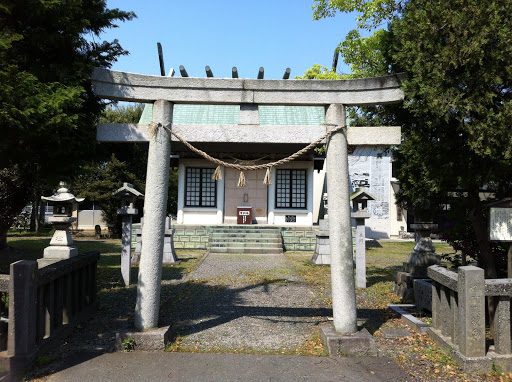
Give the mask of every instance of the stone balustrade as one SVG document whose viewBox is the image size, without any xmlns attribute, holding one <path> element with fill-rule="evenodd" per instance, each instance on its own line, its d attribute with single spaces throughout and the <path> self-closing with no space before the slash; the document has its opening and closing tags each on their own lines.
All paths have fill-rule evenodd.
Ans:
<svg viewBox="0 0 512 382">
<path fill-rule="evenodd" d="M 21 260 L 10 265 L 10 275 L 0 278 L 0 292 L 8 292 L 9 298 L 8 325 L 7 358 L 0 359 L 0 363 L 8 367 L 14 380 L 19 377 L 19 373 L 34 360 L 37 355 L 46 349 L 58 338 L 70 334 L 76 324 L 86 319 L 97 309 L 97 263 L 100 255 L 98 251 L 92 251 L 85 254 L 66 259 L 38 269 L 38 263 L 34 261 Z"/>
<path fill-rule="evenodd" d="M 458 274 L 437 265 L 428 267 L 428 275 L 432 280 L 432 327 L 429 332 L 433 339 L 443 347 L 451 350 L 454 358 L 463 369 L 468 372 L 489 372 L 494 367 L 499 367 L 504 371 L 512 371 L 512 365 L 510 299 L 512 295 L 512 279 L 484 279 L 484 270 L 474 266 L 463 266 L 458 268 Z M 486 301 L 489 297 L 496 301 L 496 313 L 494 323 L 494 346 L 490 346 L 490 342 L 486 338 Z"/>
</svg>

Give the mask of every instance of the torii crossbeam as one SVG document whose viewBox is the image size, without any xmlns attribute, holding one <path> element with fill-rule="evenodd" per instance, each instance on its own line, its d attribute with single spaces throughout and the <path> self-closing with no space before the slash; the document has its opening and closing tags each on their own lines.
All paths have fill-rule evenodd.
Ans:
<svg viewBox="0 0 512 382">
<path fill-rule="evenodd" d="M 264 143 L 290 143 L 307 145 L 330 129 L 346 124 L 345 106 L 380 105 L 401 102 L 404 96 L 400 86 L 400 75 L 348 80 L 276 80 L 225 78 L 184 78 L 153 76 L 96 69 L 92 76 L 93 90 L 97 96 L 112 100 L 153 103 L 153 126 L 133 124 L 103 124 L 98 126 L 97 138 L 101 141 L 149 141 L 148 165 L 146 183 L 145 218 L 136 305 L 135 324 L 140 331 L 158 326 L 162 256 L 162 238 L 164 230 L 171 136 L 163 127 L 172 124 L 173 104 L 181 103 L 200 104 L 231 104 L 240 105 L 240 121 L 238 125 L 172 125 L 172 130 L 189 142 Z M 327 186 L 329 197 L 329 221 L 331 253 L 331 271 L 334 326 L 338 333 L 355 333 L 357 329 L 355 288 L 352 249 L 348 165 L 348 145 L 400 145 L 400 127 L 350 127 L 333 133 L 327 141 Z M 285 105 L 322 106 L 326 107 L 325 126 L 260 126 L 258 120 L 257 105 Z"/>
</svg>

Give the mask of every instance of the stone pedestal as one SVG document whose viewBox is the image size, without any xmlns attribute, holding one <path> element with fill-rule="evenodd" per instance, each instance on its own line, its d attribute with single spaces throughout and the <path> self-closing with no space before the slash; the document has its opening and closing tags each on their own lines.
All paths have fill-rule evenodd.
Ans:
<svg viewBox="0 0 512 382">
<path fill-rule="evenodd" d="M 418 223 L 410 225 L 415 231 L 416 242 L 412 252 L 409 255 L 408 261 L 403 263 L 403 270 L 396 273 L 395 278 L 394 292 L 405 302 L 410 301 L 414 301 L 414 280 L 419 279 L 428 279 L 427 268 L 432 265 L 440 264 L 440 256 L 435 253 L 435 248 L 430 237 L 432 230 L 438 225 L 430 223 Z"/>
<path fill-rule="evenodd" d="M 330 265 L 330 253 L 329 230 L 329 223 L 328 219 L 319 219 L 319 229 L 316 234 L 316 245 L 314 253 L 311 259 L 311 263 L 315 265 Z"/>
<path fill-rule="evenodd" d="M 175 264 L 181 262 L 178 258 L 174 247 L 173 236 L 175 229 L 170 227 L 170 219 L 168 216 L 166 219 L 166 226 L 164 239 L 163 260 L 163 264 Z"/>
<path fill-rule="evenodd" d="M 362 218 L 356 218 L 356 248 L 355 252 L 356 274 L 356 288 L 366 288 L 366 251 L 365 244 L 366 240 L 365 229 L 365 220 L 367 217 Z M 371 215 L 367 214 L 368 218 Z"/>
<path fill-rule="evenodd" d="M 78 219 L 71 217 L 54 217 L 56 216 L 48 218 L 49 222 L 55 226 L 56 230 L 50 242 L 50 246 L 45 248 L 43 254 L 43 258 L 37 260 L 39 268 L 49 265 L 64 259 L 68 259 L 77 255 L 78 255 L 78 249 L 72 245 L 73 243 L 69 230 L 70 224 Z"/>
<path fill-rule="evenodd" d="M 178 264 L 182 261 L 178 259 L 174 246 L 173 236 L 176 229 L 171 228 L 171 222 L 170 217 L 166 217 L 165 226 L 164 242 L 163 253 L 163 264 Z M 132 257 L 132 264 L 138 264 L 140 260 L 140 256 L 142 247 L 142 231 L 143 219 L 141 219 L 141 229 L 138 229 L 135 231 L 136 235 L 136 245 L 134 253 Z"/>
<path fill-rule="evenodd" d="M 122 241 L 121 264 L 121 272 L 124 284 L 127 286 L 131 284 L 131 245 L 132 223 L 132 216 L 138 212 L 134 209 L 133 213 L 128 213 L 122 209 L 118 209 L 118 214 L 122 215 Z"/>
<path fill-rule="evenodd" d="M 141 228 L 135 230 L 136 238 L 136 243 L 134 252 L 131 259 L 132 264 L 134 264 L 138 265 L 140 261 L 140 257 L 142 246 L 142 229 L 143 219 L 141 219 Z"/>
</svg>

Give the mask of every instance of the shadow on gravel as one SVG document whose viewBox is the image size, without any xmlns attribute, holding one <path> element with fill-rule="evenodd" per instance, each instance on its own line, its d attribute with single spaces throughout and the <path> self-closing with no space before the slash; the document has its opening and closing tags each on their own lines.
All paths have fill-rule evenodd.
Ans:
<svg viewBox="0 0 512 382">
<path fill-rule="evenodd" d="M 268 324 L 283 322 L 291 324 L 298 323 L 311 323 L 316 325 L 327 321 L 325 317 L 332 316 L 332 309 L 297 306 L 293 306 L 293 290 L 289 295 L 288 306 L 250 306 L 241 295 L 247 292 L 264 293 L 285 283 L 290 284 L 290 280 L 282 279 L 276 279 L 238 288 L 230 288 L 220 285 L 210 285 L 205 282 L 190 281 L 185 284 L 176 297 L 161 309 L 160 320 L 161 326 L 172 325 L 172 332 L 173 340 L 178 337 L 197 333 L 224 324 L 242 317 L 251 317 L 268 322 Z"/>
</svg>

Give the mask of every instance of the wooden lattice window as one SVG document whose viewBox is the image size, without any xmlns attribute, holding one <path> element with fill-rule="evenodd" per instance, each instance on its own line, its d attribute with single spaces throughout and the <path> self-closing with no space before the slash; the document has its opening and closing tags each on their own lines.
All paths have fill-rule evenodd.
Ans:
<svg viewBox="0 0 512 382">
<path fill-rule="evenodd" d="M 276 208 L 294 208 L 305 209 L 307 206 L 307 183 L 306 178 L 307 170 L 297 170 L 285 169 L 281 170 L 277 169 L 276 190 Z"/>
<path fill-rule="evenodd" d="M 186 169 L 185 196 L 185 207 L 216 207 L 217 192 L 216 187 L 216 181 L 211 178 L 215 170 L 212 168 L 194 168 L 190 167 Z"/>
</svg>

